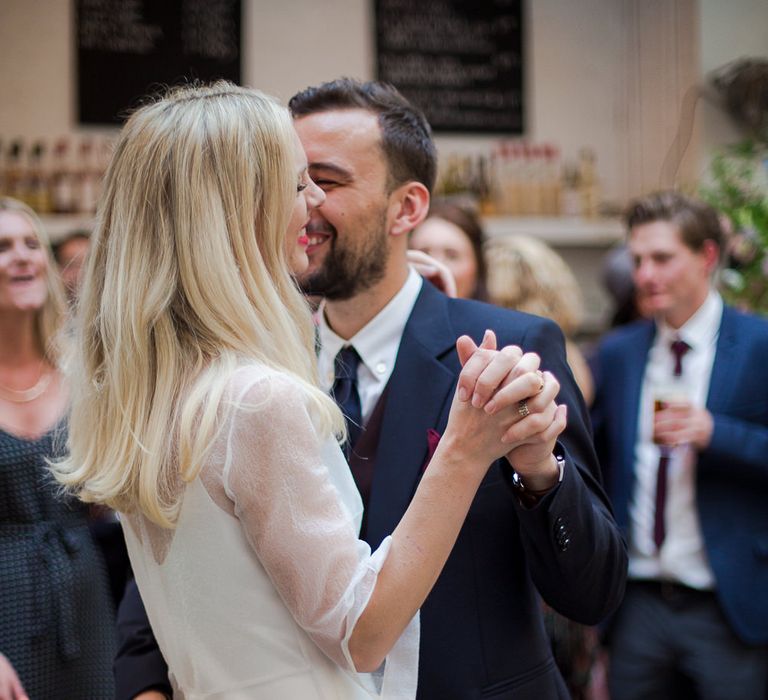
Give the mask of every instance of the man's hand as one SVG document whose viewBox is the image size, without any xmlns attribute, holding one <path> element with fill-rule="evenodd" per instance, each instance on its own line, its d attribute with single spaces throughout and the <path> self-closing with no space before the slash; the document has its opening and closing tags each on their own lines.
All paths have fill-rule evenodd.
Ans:
<svg viewBox="0 0 768 700">
<path fill-rule="evenodd" d="M 553 452 L 557 437 L 565 428 L 567 421 L 567 406 L 556 406 L 554 400 L 559 391 L 559 384 L 551 373 L 538 371 L 540 359 L 535 353 L 524 353 L 516 346 L 508 346 L 496 352 L 496 337 L 491 331 L 487 331 L 479 348 L 466 335 L 458 340 L 457 349 L 460 360 L 464 367 L 459 382 L 459 396 L 471 400 L 474 407 L 483 407 L 486 412 L 492 414 L 503 410 L 509 412 L 511 406 L 514 416 L 503 440 L 512 446 L 506 457 L 529 488 L 534 491 L 548 490 L 556 485 L 560 473 Z"/>
<path fill-rule="evenodd" d="M 0 653 L 0 700 L 29 700 L 14 669 L 6 657 Z"/>
<path fill-rule="evenodd" d="M 654 415 L 653 433 L 655 442 L 661 445 L 673 447 L 680 445 L 689 444 L 700 451 L 705 449 L 710 445 L 714 424 L 712 416 L 705 408 L 698 408 L 687 402 L 671 402 Z"/>
</svg>

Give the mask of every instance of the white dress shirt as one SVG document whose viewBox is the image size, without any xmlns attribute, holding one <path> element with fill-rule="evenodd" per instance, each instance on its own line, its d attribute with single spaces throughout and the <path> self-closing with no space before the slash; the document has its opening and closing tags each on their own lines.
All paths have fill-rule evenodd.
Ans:
<svg viewBox="0 0 768 700">
<path fill-rule="evenodd" d="M 347 341 L 338 336 L 329 326 L 325 318 L 323 303 L 318 310 L 318 331 L 320 343 L 318 358 L 321 386 L 330 393 L 334 380 L 334 359 L 341 348 L 346 345 L 352 345 L 362 360 L 358 368 L 358 392 L 360 397 L 363 421 L 367 422 L 392 373 L 404 329 L 423 284 L 422 278 L 412 267 L 403 286 L 387 305 L 357 333 Z"/>
<path fill-rule="evenodd" d="M 660 551 L 656 549 L 653 538 L 656 485 L 661 447 L 652 442 L 654 396 L 661 395 L 679 392 L 696 407 L 705 407 L 723 309 L 722 299 L 717 292 L 711 290 L 704 303 L 680 329 L 674 330 L 662 322 L 657 323 L 657 333 L 648 357 L 642 389 L 637 440 L 635 447 L 635 486 L 630 508 L 631 534 L 629 572 L 631 578 L 674 580 L 698 589 L 714 588 L 714 577 L 706 556 L 696 504 L 696 452 L 691 446 L 683 445 L 672 449 L 669 465 L 665 517 L 666 535 Z M 691 347 L 682 359 L 682 377 L 674 377 L 674 355 L 670 348 L 672 342 L 680 338 Z"/>
</svg>

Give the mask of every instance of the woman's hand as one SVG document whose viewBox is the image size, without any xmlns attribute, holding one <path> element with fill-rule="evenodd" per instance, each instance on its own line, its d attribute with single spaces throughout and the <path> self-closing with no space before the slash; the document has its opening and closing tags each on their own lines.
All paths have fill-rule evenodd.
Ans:
<svg viewBox="0 0 768 700">
<path fill-rule="evenodd" d="M 0 653 L 0 700 L 29 700 L 14 669 L 6 657 Z"/>
<path fill-rule="evenodd" d="M 535 490 L 545 489 L 556 484 L 559 472 L 553 453 L 555 442 L 567 423 L 566 406 L 559 406 L 554 402 L 560 387 L 552 373 L 539 371 L 540 358 L 535 353 L 524 353 L 516 346 L 508 346 L 497 352 L 495 335 L 488 330 L 479 348 L 470 338 L 464 336 L 457 341 L 457 351 L 464 368 L 460 376 L 457 394 L 460 401 L 470 401 L 475 408 L 482 408 L 489 415 L 501 414 L 499 426 L 508 426 L 502 440 L 507 447 L 506 456 L 519 475 Z"/>
<path fill-rule="evenodd" d="M 539 357 L 532 353 L 523 353 L 519 347 L 509 346 L 497 352 L 495 335 L 488 330 L 478 348 L 470 338 L 464 336 L 457 341 L 457 350 L 463 366 L 447 427 L 441 443 L 448 442 L 453 457 L 479 468 L 487 469 L 489 464 L 509 451 L 510 447 L 506 434 L 515 423 L 523 420 L 518 410 L 520 401 L 539 392 L 544 385 L 543 375 L 539 370 Z"/>
<path fill-rule="evenodd" d="M 454 277 L 450 270 L 443 264 L 425 253 L 417 250 L 409 249 L 407 252 L 408 261 L 419 274 L 448 296 L 455 298 L 457 295 L 457 289 Z"/>
</svg>

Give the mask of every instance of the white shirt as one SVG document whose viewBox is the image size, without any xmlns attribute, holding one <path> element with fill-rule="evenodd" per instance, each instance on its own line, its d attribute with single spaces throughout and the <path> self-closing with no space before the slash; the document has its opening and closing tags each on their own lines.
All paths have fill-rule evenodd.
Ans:
<svg viewBox="0 0 768 700">
<path fill-rule="evenodd" d="M 367 421 L 392 374 L 404 329 L 423 284 L 421 276 L 411 268 L 403 286 L 387 305 L 357 333 L 348 340 L 344 340 L 330 328 L 325 318 L 323 302 L 318 311 L 318 329 L 320 344 L 318 359 L 321 386 L 330 393 L 334 380 L 334 359 L 343 346 L 352 345 L 362 360 L 358 368 L 358 392 L 360 397 L 363 421 Z"/>
<path fill-rule="evenodd" d="M 696 453 L 689 445 L 678 446 L 672 450 L 669 465 L 665 516 L 666 536 L 659 552 L 653 542 L 653 530 L 656 488 L 660 449 L 652 440 L 654 396 L 664 392 L 680 393 L 696 407 L 705 407 L 723 309 L 722 299 L 717 292 L 711 290 L 704 303 L 682 327 L 676 330 L 661 322 L 657 323 L 657 333 L 647 361 L 641 395 L 637 441 L 635 447 L 635 487 L 629 510 L 631 532 L 629 574 L 631 578 L 671 579 L 698 589 L 714 588 L 714 577 L 706 556 L 696 504 Z M 674 378 L 674 356 L 669 345 L 679 338 L 691 347 L 682 359 L 682 377 Z"/>
</svg>

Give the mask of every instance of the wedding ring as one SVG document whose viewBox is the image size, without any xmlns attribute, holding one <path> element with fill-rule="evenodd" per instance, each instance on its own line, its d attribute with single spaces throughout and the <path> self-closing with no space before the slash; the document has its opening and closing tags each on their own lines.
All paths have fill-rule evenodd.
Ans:
<svg viewBox="0 0 768 700">
<path fill-rule="evenodd" d="M 518 402 L 518 414 L 523 418 L 527 417 L 531 413 L 527 405 L 526 400 L 522 400 Z"/>
</svg>

